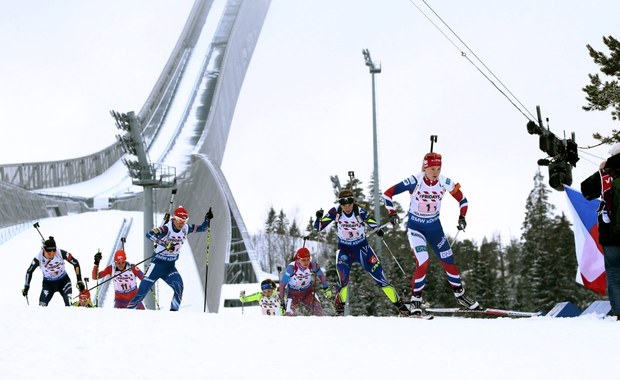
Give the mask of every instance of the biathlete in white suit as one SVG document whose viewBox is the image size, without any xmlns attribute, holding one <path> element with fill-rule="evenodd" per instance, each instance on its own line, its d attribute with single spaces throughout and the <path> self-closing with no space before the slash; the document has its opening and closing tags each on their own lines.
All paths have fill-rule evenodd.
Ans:
<svg viewBox="0 0 620 380">
<path fill-rule="evenodd" d="M 127 308 L 130 301 L 137 293 L 138 286 L 137 279 L 142 280 L 144 276 L 143 272 L 137 266 L 126 261 L 126 254 L 124 250 L 120 249 L 114 253 L 114 263 L 108 266 L 101 271 L 98 271 L 100 262 L 102 258 L 101 252 L 97 252 L 94 257 L 94 266 L 92 270 L 92 278 L 97 279 L 102 279 L 107 276 L 111 276 L 113 280 L 115 294 L 114 301 L 114 308 Z M 135 308 L 143 310 L 146 309 L 141 301 Z"/>
<path fill-rule="evenodd" d="M 72 295 L 72 286 L 71 281 L 65 268 L 65 260 L 74 266 L 77 282 L 76 286 L 81 290 L 85 288 L 82 278 L 80 266 L 78 260 L 70 253 L 62 249 L 57 249 L 56 242 L 51 235 L 45 242 L 38 254 L 32 261 L 26 273 L 24 289 L 22 291 L 23 296 L 27 297 L 33 273 L 37 267 L 40 268 L 43 274 L 43 281 L 39 301 L 39 306 L 47 306 L 56 292 L 60 293 L 63 299 L 65 306 L 71 306 L 70 299 Z"/>
<path fill-rule="evenodd" d="M 429 254 L 427 248 L 428 242 L 446 272 L 448 281 L 459 304 L 468 309 L 480 309 L 479 303 L 465 296 L 459 270 L 456 265 L 451 247 L 444 232 L 439 218 L 442 199 L 447 192 L 459 202 L 460 208 L 458 223 L 458 230 L 464 230 L 467 224 L 465 218 L 468 208 L 468 202 L 460 189 L 460 184 L 454 182 L 449 178 L 441 175 L 442 155 L 430 152 L 424 156 L 421 173 L 409 177 L 386 190 L 383 195 L 385 205 L 390 216 L 390 221 L 397 225 L 400 221 L 393 204 L 393 196 L 407 191 L 410 195 L 410 205 L 408 213 L 407 232 L 412 254 L 417 262 L 412 283 L 412 313 L 420 314 L 423 300 L 422 293 L 426 283 L 426 276 L 429 265 Z"/>
<path fill-rule="evenodd" d="M 182 278 L 177 269 L 175 263 L 178 259 L 181 248 L 185 242 L 189 233 L 206 231 L 213 216 L 211 209 L 206 213 L 204 221 L 201 225 L 191 224 L 187 224 L 189 218 L 187 210 L 182 207 L 178 207 L 175 211 L 173 217 L 168 222 L 161 226 L 154 228 L 146 234 L 146 237 L 157 244 L 154 253 L 153 258 L 139 286 L 137 295 L 132 298 L 127 307 L 129 309 L 134 309 L 140 304 L 154 284 L 158 279 L 162 279 L 171 287 L 174 292 L 170 307 L 170 311 L 178 311 L 181 303 L 184 287 Z"/>
<path fill-rule="evenodd" d="M 303 247 L 296 252 L 295 261 L 291 262 L 284 270 L 280 284 L 279 291 L 283 309 L 288 316 L 294 316 L 300 313 L 299 307 L 303 305 L 311 311 L 314 316 L 323 316 L 323 311 L 321 303 L 316 293 L 316 287 L 318 281 L 320 281 L 325 298 L 330 298 L 332 294 L 328 284 L 324 273 L 316 261 L 311 261 L 310 251 L 307 248 Z"/>
<path fill-rule="evenodd" d="M 269 278 L 261 282 L 261 292 L 257 292 L 246 296 L 244 292 L 241 293 L 240 300 L 243 303 L 258 301 L 260 307 L 263 315 L 275 316 L 279 316 L 283 315 L 283 311 L 280 304 L 281 304 L 279 295 L 277 291 L 275 291 L 277 287 L 275 282 Z"/>
</svg>

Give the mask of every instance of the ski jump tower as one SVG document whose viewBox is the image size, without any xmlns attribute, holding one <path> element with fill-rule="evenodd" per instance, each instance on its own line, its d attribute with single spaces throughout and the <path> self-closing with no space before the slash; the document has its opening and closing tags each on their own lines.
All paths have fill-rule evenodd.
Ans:
<svg viewBox="0 0 620 380">
<path fill-rule="evenodd" d="M 182 32 L 161 74 L 142 108 L 136 116 L 142 132 L 142 140 L 154 165 L 167 165 L 175 167 L 177 193 L 174 205 L 184 205 L 191 213 L 202 213 L 211 206 L 215 215 L 209 234 L 190 234 L 188 240 L 194 254 L 196 265 L 206 291 L 206 307 L 209 312 L 218 312 L 222 285 L 257 281 L 258 265 L 249 236 L 221 167 L 230 128 L 240 90 L 270 4 L 270 0 L 227 0 L 214 33 L 207 36 L 205 25 L 214 0 L 196 0 Z M 32 190 L 69 186 L 97 177 L 120 162 L 127 153 L 126 142 L 120 141 L 103 150 L 84 157 L 59 161 L 0 165 L 0 196 L 11 200 L 12 204 L 27 204 L 33 206 L 0 209 L 0 227 L 28 222 L 38 218 L 65 215 L 70 212 L 83 212 L 93 205 L 94 199 L 72 196 L 57 196 L 43 195 Z M 135 211 L 142 211 L 144 204 L 144 192 L 128 193 L 108 194 L 110 208 Z M 170 188 L 158 190 L 153 196 L 155 212 L 165 213 L 169 204 Z M 124 173 L 125 178 L 113 180 L 115 185 L 130 178 Z M 182 83 L 194 83 L 186 91 Z M 176 107 L 181 107 L 181 112 L 171 112 Z M 197 60 L 201 65 L 190 65 Z M 195 214 L 191 219 L 203 216 Z"/>
<path fill-rule="evenodd" d="M 270 4 L 270 0 L 228 0 L 206 53 L 184 112 L 178 128 L 164 156 L 158 163 L 165 163 L 174 150 L 176 143 L 194 146 L 191 155 L 184 155 L 186 163 L 182 172 L 177 171 L 178 204 L 182 204 L 195 212 L 204 212 L 211 206 L 214 213 L 209 240 L 207 234 L 189 234 L 189 240 L 199 272 L 206 290 L 208 312 L 218 312 L 222 285 L 228 283 L 257 282 L 258 265 L 248 233 L 221 168 L 227 140 L 239 93 Z M 139 115 L 144 127 L 144 136 L 148 138 L 157 134 L 157 130 L 166 118 L 166 106 L 176 98 L 176 84 L 186 72 L 185 67 L 193 50 L 193 46 L 199 38 L 213 0 L 197 0 L 174 50 L 156 85 Z M 169 195 L 167 191 L 158 193 L 156 204 L 165 212 Z"/>
</svg>

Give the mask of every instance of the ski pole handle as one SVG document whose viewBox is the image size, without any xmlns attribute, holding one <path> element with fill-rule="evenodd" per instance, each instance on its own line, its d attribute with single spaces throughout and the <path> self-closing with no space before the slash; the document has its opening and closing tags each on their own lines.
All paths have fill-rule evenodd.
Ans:
<svg viewBox="0 0 620 380">
<path fill-rule="evenodd" d="M 376 228 L 371 230 L 366 236 L 369 237 L 375 234 L 379 231 L 388 226 L 392 222 L 387 222 L 382 225 Z"/>
</svg>

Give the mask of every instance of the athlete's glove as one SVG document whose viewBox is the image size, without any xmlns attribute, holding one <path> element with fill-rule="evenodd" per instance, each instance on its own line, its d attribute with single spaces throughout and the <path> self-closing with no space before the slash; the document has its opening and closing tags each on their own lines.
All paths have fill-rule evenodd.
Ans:
<svg viewBox="0 0 620 380">
<path fill-rule="evenodd" d="M 242 303 L 246 302 L 245 291 L 242 290 L 240 293 L 240 300 Z"/>
<path fill-rule="evenodd" d="M 102 254 L 101 252 L 97 252 L 94 256 L 94 264 L 95 266 L 99 266 L 100 262 L 102 258 Z"/>
<path fill-rule="evenodd" d="M 280 306 L 283 314 L 284 312 L 285 314 L 286 308 L 286 304 L 284 300 L 281 300 L 280 302 Z"/>
<path fill-rule="evenodd" d="M 378 231 L 377 229 L 376 235 L 380 237 L 383 237 L 384 233 L 383 229 L 379 229 Z"/>
<path fill-rule="evenodd" d="M 401 221 L 397 213 L 396 212 L 389 214 L 389 220 L 392 225 L 396 225 L 400 224 Z"/>
<path fill-rule="evenodd" d="M 79 291 L 81 291 L 85 289 L 85 285 L 83 281 L 77 281 L 76 286 Z"/>
<path fill-rule="evenodd" d="M 322 209 L 320 209 L 316 211 L 315 215 L 318 220 L 321 220 L 324 214 L 324 210 Z"/>
<path fill-rule="evenodd" d="M 467 222 L 466 221 L 465 216 L 459 216 L 457 228 L 459 230 L 465 230 L 466 226 L 467 226 Z"/>
<path fill-rule="evenodd" d="M 166 244 L 165 249 L 165 250 L 171 252 L 175 250 L 176 245 L 171 241 L 170 241 Z"/>
<path fill-rule="evenodd" d="M 22 295 L 25 297 L 27 297 L 29 289 L 29 286 L 25 286 L 23 290 L 22 291 Z"/>
<path fill-rule="evenodd" d="M 211 220 L 213 217 L 214 216 L 210 207 L 209 209 L 205 215 L 205 220 Z"/>
<path fill-rule="evenodd" d="M 608 212 L 605 210 L 604 209 L 601 213 L 602 221 L 607 224 L 611 223 L 611 221 Z"/>
<path fill-rule="evenodd" d="M 330 299 L 331 298 L 333 294 L 331 289 L 328 287 L 323 289 L 323 294 L 326 299 Z"/>
</svg>

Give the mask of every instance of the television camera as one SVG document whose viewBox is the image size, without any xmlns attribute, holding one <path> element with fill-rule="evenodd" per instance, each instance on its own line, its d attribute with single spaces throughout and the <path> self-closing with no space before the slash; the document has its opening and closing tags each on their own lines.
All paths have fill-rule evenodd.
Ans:
<svg viewBox="0 0 620 380">
<path fill-rule="evenodd" d="M 575 141 L 575 133 L 572 131 L 570 139 L 560 139 L 548 129 L 543 128 L 540 106 L 536 106 L 537 112 L 538 124 L 531 120 L 526 125 L 528 133 L 539 135 L 539 149 L 548 154 L 548 158 L 538 159 L 538 166 L 548 166 L 549 170 L 549 186 L 558 191 L 563 191 L 563 185 L 572 185 L 572 169 L 576 164 L 579 159 L 577 145 Z"/>
</svg>

